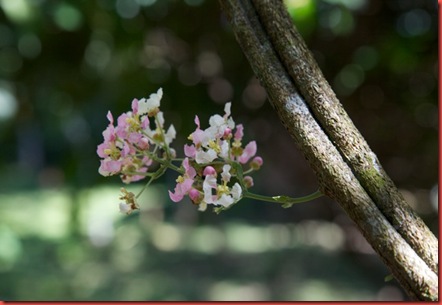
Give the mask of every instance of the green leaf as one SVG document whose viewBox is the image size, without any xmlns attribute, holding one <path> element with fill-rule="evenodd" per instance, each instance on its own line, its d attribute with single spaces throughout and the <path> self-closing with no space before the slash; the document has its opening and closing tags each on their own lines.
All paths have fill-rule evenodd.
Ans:
<svg viewBox="0 0 442 305">
<path fill-rule="evenodd" d="M 273 196 L 272 198 L 279 203 L 282 203 L 282 207 L 285 208 L 289 208 L 293 206 L 294 202 L 293 203 L 293 198 L 286 196 Z"/>
<path fill-rule="evenodd" d="M 392 274 L 388 274 L 390 275 L 385 276 L 384 281 L 387 282 L 388 282 L 394 279 L 394 275 Z"/>
<path fill-rule="evenodd" d="M 294 203 L 285 203 L 281 206 L 284 208 L 288 208 L 292 207 Z"/>
</svg>

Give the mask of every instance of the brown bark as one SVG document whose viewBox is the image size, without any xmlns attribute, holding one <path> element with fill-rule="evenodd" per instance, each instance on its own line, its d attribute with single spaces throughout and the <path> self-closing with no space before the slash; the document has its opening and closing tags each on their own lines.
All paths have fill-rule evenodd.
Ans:
<svg viewBox="0 0 442 305">
<path fill-rule="evenodd" d="M 318 178 L 322 192 L 337 201 L 357 225 L 364 236 L 392 272 L 402 286 L 413 299 L 422 300 L 436 300 L 438 296 L 437 257 L 437 239 L 407 205 L 389 177 L 384 172 L 377 159 L 355 127 L 342 107 L 320 71 L 302 39 L 293 26 L 281 2 L 276 0 L 220 0 L 221 5 L 230 22 L 235 35 L 250 63 L 256 75 L 268 92 L 270 100 L 287 129 L 310 164 Z"/>
<path fill-rule="evenodd" d="M 300 92 L 310 107 L 314 115 L 349 165 L 364 188 L 385 216 L 399 233 L 431 268 L 434 272 L 438 273 L 438 241 L 433 234 L 406 202 L 392 181 L 383 169 L 379 161 L 353 123 L 347 114 L 320 70 L 302 38 L 296 30 L 282 2 L 278 0 L 253 0 L 254 6 L 274 48 Z M 426 246 L 422 248 L 424 242 Z"/>
</svg>

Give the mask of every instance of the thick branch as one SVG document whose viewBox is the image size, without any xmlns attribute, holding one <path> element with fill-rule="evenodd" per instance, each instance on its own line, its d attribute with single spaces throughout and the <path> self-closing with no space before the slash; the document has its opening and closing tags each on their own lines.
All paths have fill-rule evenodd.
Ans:
<svg viewBox="0 0 442 305">
<path fill-rule="evenodd" d="M 355 174 L 361 184 L 385 216 L 399 233 L 429 266 L 434 272 L 438 273 L 438 240 L 420 218 L 416 215 L 395 186 L 382 167 L 376 156 L 372 151 L 343 108 L 321 71 L 304 41 L 294 26 L 281 0 L 253 0 L 254 6 L 277 54 L 316 118 L 340 152 Z"/>
<path fill-rule="evenodd" d="M 357 225 L 365 237 L 386 264 L 390 268 L 394 275 L 412 298 L 422 300 L 437 300 L 438 287 L 437 276 L 398 233 L 381 212 L 359 182 L 352 170 L 344 160 L 340 153 L 311 113 L 303 98 L 299 95 L 292 80 L 277 56 L 269 39 L 263 29 L 256 13 L 250 0 L 219 0 L 231 24 L 236 37 L 253 68 L 254 72 L 268 92 L 271 101 L 282 121 L 312 167 L 320 182 L 321 190 L 326 194 L 338 202 Z"/>
</svg>

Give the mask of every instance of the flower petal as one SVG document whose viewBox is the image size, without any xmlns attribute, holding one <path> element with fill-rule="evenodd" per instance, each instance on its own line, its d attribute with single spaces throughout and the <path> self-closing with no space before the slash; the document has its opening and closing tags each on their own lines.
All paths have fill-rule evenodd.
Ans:
<svg viewBox="0 0 442 305">
<path fill-rule="evenodd" d="M 251 141 L 251 142 L 247 144 L 243 151 L 242 155 L 238 157 L 238 161 L 243 164 L 247 163 L 249 159 L 255 155 L 257 150 L 257 146 L 255 141 Z"/>
<path fill-rule="evenodd" d="M 198 150 L 196 153 L 195 159 L 198 164 L 203 164 L 212 162 L 217 156 L 217 153 L 212 149 L 210 149 L 206 152 L 202 150 Z"/>
</svg>

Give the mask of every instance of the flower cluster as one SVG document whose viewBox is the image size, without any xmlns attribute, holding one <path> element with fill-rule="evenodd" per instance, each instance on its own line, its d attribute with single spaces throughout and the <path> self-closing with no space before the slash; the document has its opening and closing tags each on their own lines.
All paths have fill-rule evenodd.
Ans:
<svg viewBox="0 0 442 305">
<path fill-rule="evenodd" d="M 161 87 L 157 93 L 151 94 L 149 99 L 132 100 L 132 110 L 119 116 L 115 127 L 112 114 L 108 112 L 109 125 L 103 133 L 104 142 L 97 146 L 97 154 L 102 158 L 99 173 L 104 176 L 119 175 L 124 183 L 130 183 L 150 176 L 148 184 L 163 174 L 167 168 L 177 171 L 179 175 L 174 191 L 169 191 L 170 199 L 175 202 L 179 202 L 187 195 L 194 204 L 199 205 L 199 210 L 205 210 L 208 204 L 216 206 L 218 210 L 227 208 L 239 201 L 253 184 L 253 178 L 248 174 L 259 169 L 263 163 L 262 158 L 256 156 L 257 146 L 254 140 L 243 146 L 242 142 L 244 129 L 241 124 L 237 125 L 230 116 L 231 103 L 225 104 L 224 115 L 212 115 L 209 120 L 209 127 L 202 130 L 198 116 L 195 117 L 196 130 L 189 135 L 192 144 L 184 146 L 185 159 L 177 159 L 175 151 L 170 145 L 177 134 L 172 124 L 165 132 L 163 114 L 159 109 L 162 96 Z M 138 209 L 137 198 L 140 194 L 136 195 L 122 188 L 123 195 L 119 198 L 125 203 L 120 203 L 120 211 L 129 214 L 134 210 Z M 160 163 L 160 168 L 153 172 L 149 172 L 154 162 Z M 173 162 L 181 162 L 180 167 L 176 166 Z"/>
<path fill-rule="evenodd" d="M 283 208 L 288 208 L 297 203 L 306 202 L 323 196 L 319 190 L 309 195 L 303 197 L 293 198 L 286 196 L 274 196 L 270 197 L 251 193 L 249 189 L 254 185 L 253 179 L 249 174 L 260 169 L 263 163 L 262 157 L 256 156 L 257 145 L 254 140 L 243 146 L 244 127 L 240 124 L 236 125 L 231 116 L 231 103 L 226 103 L 223 116 L 219 115 L 212 115 L 209 120 L 209 127 L 203 130 L 198 115 L 194 120 L 197 128 L 187 138 L 193 143 L 184 146 L 184 159 L 176 158 L 176 151 L 170 146 L 176 135 L 175 129 L 172 125 L 165 131 L 164 116 L 159 108 L 163 92 L 161 88 L 156 93 L 151 94 L 149 99 L 132 100 L 132 110 L 119 116 L 115 127 L 113 115 L 109 111 L 107 117 L 110 123 L 103 133 L 104 142 L 97 146 L 97 154 L 102 160 L 99 169 L 99 173 L 104 176 L 119 175 L 124 183 L 129 183 L 151 177 L 140 193 L 136 195 L 122 187 L 120 212 L 128 214 L 140 208 L 136 200 L 150 183 L 165 173 L 167 169 L 171 169 L 179 173 L 174 191 L 169 191 L 169 196 L 172 201 L 179 202 L 187 195 L 193 203 L 199 206 L 199 210 L 204 211 L 208 205 L 213 205 L 216 212 L 227 209 L 243 198 L 247 198 L 280 204 Z M 182 162 L 179 167 L 174 162 Z M 159 166 L 152 166 L 155 161 Z"/>
<path fill-rule="evenodd" d="M 198 116 L 195 117 L 196 130 L 188 137 L 192 144 L 184 146 L 184 152 L 186 157 L 182 163 L 184 174 L 178 177 L 174 192 L 169 191 L 170 199 L 175 202 L 180 202 L 187 194 L 193 203 L 200 205 L 200 210 L 205 210 L 208 204 L 226 208 L 242 199 L 243 190 L 253 186 L 253 177 L 242 175 L 259 169 L 263 162 L 261 157 L 255 157 L 257 146 L 255 141 L 251 141 L 244 148 L 242 144 L 243 132 L 243 126 L 240 124 L 235 127 L 235 123 L 230 116 L 231 103 L 226 103 L 224 116 L 216 115 L 211 116 L 209 120 L 209 128 L 202 130 Z M 243 169 L 243 165 L 248 165 L 248 169 Z"/>
<path fill-rule="evenodd" d="M 108 112 L 107 117 L 109 121 L 109 125 L 103 133 L 104 142 L 97 146 L 97 155 L 102 158 L 99 173 L 104 176 L 119 175 L 124 183 L 128 183 L 140 180 L 145 178 L 150 165 L 157 157 L 158 148 L 161 148 L 171 155 L 175 152 L 168 147 L 177 134 L 172 124 L 166 132 L 164 130 L 164 118 L 163 113 L 159 110 L 160 102 L 163 93 L 161 87 L 157 93 L 151 94 L 149 99 L 132 100 L 132 111 L 127 112 L 120 115 L 117 120 L 117 126 L 114 126 L 114 119 L 111 112 Z"/>
</svg>

